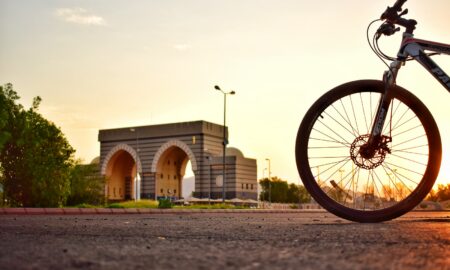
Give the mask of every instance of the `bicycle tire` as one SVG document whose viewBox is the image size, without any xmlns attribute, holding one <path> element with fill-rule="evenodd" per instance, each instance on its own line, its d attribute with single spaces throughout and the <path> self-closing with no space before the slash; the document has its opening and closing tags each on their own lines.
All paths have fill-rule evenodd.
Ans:
<svg viewBox="0 0 450 270">
<path fill-rule="evenodd" d="M 317 203 L 330 212 L 345 219 L 358 222 L 381 222 L 396 218 L 410 211 L 424 199 L 433 186 L 439 172 L 442 151 L 439 130 L 433 117 L 425 105 L 415 96 L 404 88 L 394 85 L 391 90 L 393 94 L 394 100 L 390 107 L 384 130 L 389 132 L 396 131 L 396 137 L 390 133 L 392 140 L 389 144 L 390 150 L 380 151 L 380 154 L 368 161 L 358 155 L 357 149 L 368 136 L 379 100 L 380 94 L 384 92 L 384 82 L 375 80 L 361 80 L 343 84 L 327 92 L 314 103 L 303 118 L 298 131 L 295 149 L 297 169 L 306 188 Z M 404 118 L 404 114 L 411 118 L 411 123 L 401 120 L 396 124 L 402 126 L 393 128 L 395 117 Z M 335 166 L 322 174 L 326 181 L 321 180 L 320 166 Z M 407 140 L 411 132 L 424 135 Z M 325 162 L 326 158 L 332 160 L 342 158 L 341 163 Z M 361 101 L 361 106 L 355 105 L 354 99 Z M 343 177 L 346 168 L 352 172 Z M 405 111 L 401 117 L 396 114 L 401 110 Z M 358 118 L 362 118 L 360 124 L 363 128 L 358 126 Z M 335 119 L 331 114 L 337 111 Z M 416 146 L 411 143 L 424 143 Z M 408 159 L 403 155 L 412 155 Z M 407 127 L 413 124 L 418 127 Z M 350 143 L 352 135 L 355 139 Z M 314 156 L 317 152 L 322 155 Z M 343 126 L 352 126 L 344 129 Z M 343 155 L 335 157 L 338 153 Z M 401 149 L 400 144 L 405 150 Z"/>
</svg>

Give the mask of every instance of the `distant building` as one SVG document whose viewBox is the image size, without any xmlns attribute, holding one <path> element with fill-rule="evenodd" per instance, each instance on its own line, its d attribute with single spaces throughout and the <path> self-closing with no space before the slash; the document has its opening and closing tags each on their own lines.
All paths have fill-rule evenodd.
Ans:
<svg viewBox="0 0 450 270">
<path fill-rule="evenodd" d="M 167 197 L 180 198 L 182 193 L 182 182 L 188 161 L 190 161 L 195 178 L 195 186 L 194 197 L 201 198 L 222 198 L 223 160 L 222 153 L 223 143 L 223 126 L 203 121 L 177 123 L 102 130 L 99 131 L 100 151 L 100 173 L 108 178 L 105 192 L 109 200 L 119 200 L 147 198 L 154 199 L 161 197 Z M 226 157 L 226 181 L 225 185 L 226 199 L 257 199 L 257 169 L 256 160 L 247 158 L 237 148 L 227 148 Z"/>
</svg>

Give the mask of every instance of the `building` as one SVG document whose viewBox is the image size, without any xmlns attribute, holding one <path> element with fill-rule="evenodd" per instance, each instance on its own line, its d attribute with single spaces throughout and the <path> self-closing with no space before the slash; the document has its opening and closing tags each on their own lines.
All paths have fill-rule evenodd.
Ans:
<svg viewBox="0 0 450 270">
<path fill-rule="evenodd" d="M 108 178 L 105 192 L 110 200 L 138 199 L 142 198 L 155 199 L 162 197 L 180 198 L 182 193 L 182 182 L 188 161 L 190 161 L 195 178 L 195 186 L 194 197 L 215 199 L 222 198 L 223 172 L 223 126 L 203 121 L 189 122 L 100 130 L 98 138 L 100 142 L 100 173 Z M 226 157 L 225 191 L 226 199 L 238 198 L 243 199 L 257 199 L 257 169 L 256 160 L 247 158 L 236 148 L 227 148 Z M 227 138 L 229 130 L 224 130 Z"/>
</svg>

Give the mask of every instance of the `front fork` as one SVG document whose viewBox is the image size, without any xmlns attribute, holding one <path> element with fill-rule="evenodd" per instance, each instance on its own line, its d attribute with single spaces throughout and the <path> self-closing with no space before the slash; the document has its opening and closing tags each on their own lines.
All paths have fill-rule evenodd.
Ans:
<svg viewBox="0 0 450 270">
<path fill-rule="evenodd" d="M 389 151 L 385 145 L 393 139 L 389 136 L 382 136 L 383 128 L 386 120 L 389 107 L 393 99 L 393 94 L 392 87 L 395 83 L 398 72 L 403 63 L 402 61 L 396 60 L 391 63 L 390 69 L 384 72 L 383 77 L 384 87 L 384 91 L 381 95 L 378 105 L 377 113 L 374 120 L 367 144 L 361 147 L 360 152 L 363 157 L 369 159 L 373 157 L 378 150 Z"/>
</svg>

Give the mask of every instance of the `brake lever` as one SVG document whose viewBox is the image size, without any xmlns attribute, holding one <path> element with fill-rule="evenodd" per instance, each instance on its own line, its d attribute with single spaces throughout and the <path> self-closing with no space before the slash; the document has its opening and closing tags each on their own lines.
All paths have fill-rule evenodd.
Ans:
<svg viewBox="0 0 450 270">
<path fill-rule="evenodd" d="M 408 14 L 408 9 L 407 8 L 403 10 L 399 15 L 399 17 L 401 17 L 407 14 Z"/>
<path fill-rule="evenodd" d="M 377 31 L 378 37 L 380 37 L 383 33 L 383 35 L 390 36 L 394 34 L 399 31 L 400 31 L 400 27 L 395 27 L 395 25 L 391 23 L 385 22 L 379 27 Z"/>
</svg>

